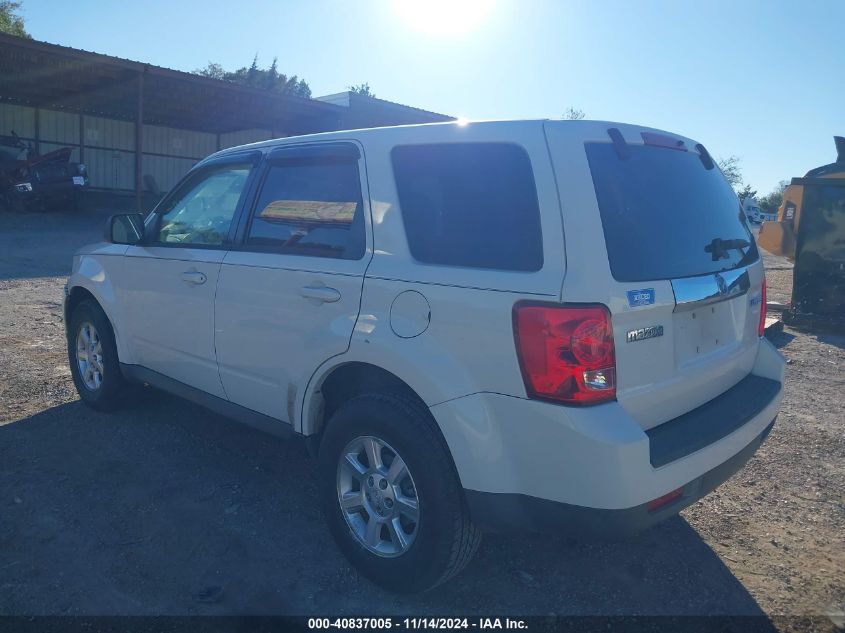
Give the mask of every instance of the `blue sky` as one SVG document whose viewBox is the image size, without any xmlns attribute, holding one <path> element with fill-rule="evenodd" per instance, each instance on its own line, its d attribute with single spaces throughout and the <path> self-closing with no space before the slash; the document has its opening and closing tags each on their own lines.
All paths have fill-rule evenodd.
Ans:
<svg viewBox="0 0 845 633">
<path fill-rule="evenodd" d="M 477 119 L 559 117 L 567 106 L 581 108 L 589 118 L 637 123 L 679 132 L 703 142 L 715 156 L 739 155 L 745 180 L 765 194 L 779 182 L 835 159 L 832 135 L 845 135 L 845 50 L 842 45 L 845 3 L 839 0 L 781 1 L 736 0 L 571 2 L 560 0 L 281 0 L 275 1 L 149 0 L 142 2 L 24 0 L 23 12 L 29 32 L 38 39 L 183 70 L 192 70 L 212 60 L 232 69 L 249 64 L 255 52 L 265 64 L 277 55 L 280 71 L 307 79 L 315 96 L 339 91 L 365 80 L 379 97 L 449 114 Z"/>
</svg>

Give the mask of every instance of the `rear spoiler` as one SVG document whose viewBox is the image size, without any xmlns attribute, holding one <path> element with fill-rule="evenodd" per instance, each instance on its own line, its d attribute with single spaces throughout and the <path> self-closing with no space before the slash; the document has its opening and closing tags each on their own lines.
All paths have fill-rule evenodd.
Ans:
<svg viewBox="0 0 845 633">
<path fill-rule="evenodd" d="M 684 141 L 667 135 L 651 132 L 642 132 L 641 135 L 645 144 L 670 149 L 687 152 L 687 149 Z M 629 146 L 622 135 L 619 129 L 614 127 L 607 130 L 608 135 L 611 140 L 618 157 L 622 160 L 627 160 L 630 156 Z M 706 170 L 714 169 L 715 163 L 708 151 L 702 144 L 698 144 L 694 147 L 699 153 L 699 157 Z M 837 137 L 842 143 L 842 151 L 845 151 L 845 140 L 841 137 Z"/>
</svg>

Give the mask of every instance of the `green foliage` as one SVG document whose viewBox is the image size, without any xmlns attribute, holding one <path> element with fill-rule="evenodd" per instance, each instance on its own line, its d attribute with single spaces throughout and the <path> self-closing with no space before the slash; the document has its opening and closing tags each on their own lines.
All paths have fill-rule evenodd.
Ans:
<svg viewBox="0 0 845 633">
<path fill-rule="evenodd" d="M 748 198 L 755 198 L 757 195 L 757 191 L 752 188 L 751 185 L 746 184 L 742 189 L 737 192 L 737 195 L 741 202 L 743 202 Z"/>
<path fill-rule="evenodd" d="M 743 179 L 740 166 L 740 158 L 732 155 L 727 158 L 720 158 L 717 162 L 718 166 L 729 183 L 738 193 L 743 183 Z"/>
<path fill-rule="evenodd" d="M 561 118 L 565 120 L 581 120 L 585 118 L 585 113 L 583 110 L 569 106 L 565 110 Z"/>
<path fill-rule="evenodd" d="M 369 97 L 376 98 L 376 95 L 372 91 L 368 83 L 362 83 L 358 85 L 352 85 L 348 86 L 348 90 L 353 93 L 354 93 Z"/>
<path fill-rule="evenodd" d="M 194 70 L 192 73 L 215 79 L 224 80 L 225 78 L 226 72 L 220 64 L 209 62 L 205 68 Z"/>
<path fill-rule="evenodd" d="M 759 205 L 762 211 L 766 213 L 773 214 L 777 213 L 778 209 L 782 202 L 783 192 L 788 185 L 788 181 L 782 179 L 774 190 L 759 200 Z"/>
<path fill-rule="evenodd" d="M 306 98 L 311 98 L 311 90 L 306 82 L 295 75 L 290 78 L 277 70 L 277 58 L 274 58 L 269 68 L 259 68 L 257 54 L 250 65 L 233 71 L 226 71 L 220 64 L 209 62 L 206 67 L 192 71 L 196 74 L 215 79 L 226 81 L 264 90 Z"/>
<path fill-rule="evenodd" d="M 31 39 L 31 37 L 25 29 L 23 18 L 18 13 L 22 5 L 21 2 L 13 0 L 0 0 L 0 32 Z"/>
</svg>

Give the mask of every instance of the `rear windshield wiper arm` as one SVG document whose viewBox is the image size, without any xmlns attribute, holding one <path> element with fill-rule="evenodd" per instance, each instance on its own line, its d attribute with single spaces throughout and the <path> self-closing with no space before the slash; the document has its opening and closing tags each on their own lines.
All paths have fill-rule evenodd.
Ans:
<svg viewBox="0 0 845 633">
<path fill-rule="evenodd" d="M 712 261 L 717 261 L 723 258 L 727 258 L 730 250 L 741 250 L 750 247 L 750 241 L 743 239 L 729 239 L 725 240 L 717 237 L 704 247 L 704 252 L 711 253 Z"/>
</svg>

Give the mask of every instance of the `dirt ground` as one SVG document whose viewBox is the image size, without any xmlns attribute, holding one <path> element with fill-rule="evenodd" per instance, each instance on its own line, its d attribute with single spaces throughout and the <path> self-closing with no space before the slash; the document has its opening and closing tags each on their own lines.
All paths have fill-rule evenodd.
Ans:
<svg viewBox="0 0 845 633">
<path fill-rule="evenodd" d="M 845 608 L 845 337 L 786 330 L 774 340 L 789 362 L 784 408 L 770 437 L 744 470 L 682 515 L 626 542 L 589 543 L 548 536 L 487 536 L 475 561 L 455 580 L 422 596 L 394 596 L 361 579 L 334 547 L 317 505 L 314 470 L 301 443 L 269 437 L 171 397 L 149 391 L 141 404 L 117 414 L 99 414 L 81 405 L 74 391 L 67 366 L 61 311 L 62 288 L 74 247 L 101 236 L 104 214 L 0 216 L 0 614 L 442 614 L 463 614 L 758 615 L 773 617 L 773 628 L 791 628 L 779 615 L 819 615 L 819 630 L 832 630 Z M 787 260 L 768 258 L 770 300 L 788 301 L 791 271 Z"/>
</svg>

